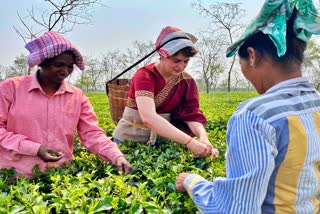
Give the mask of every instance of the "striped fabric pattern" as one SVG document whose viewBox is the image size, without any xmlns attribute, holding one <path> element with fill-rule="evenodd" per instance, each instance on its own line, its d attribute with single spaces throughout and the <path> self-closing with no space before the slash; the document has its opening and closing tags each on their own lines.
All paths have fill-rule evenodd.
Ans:
<svg viewBox="0 0 320 214">
<path fill-rule="evenodd" d="M 38 65 L 47 58 L 51 58 L 56 56 L 68 50 L 72 51 L 75 55 L 76 56 L 75 61 L 75 63 L 79 69 L 84 70 L 85 67 L 84 60 L 81 54 L 70 41 L 66 39 L 56 32 L 50 31 L 48 32 L 38 38 L 35 39 L 25 45 L 25 48 L 31 53 L 28 57 L 28 63 L 30 67 L 32 67 L 36 65 Z"/>
<path fill-rule="evenodd" d="M 166 27 L 162 29 L 157 39 L 155 44 L 155 48 L 159 48 L 158 47 L 166 42 L 171 39 L 179 37 L 185 37 L 190 39 L 179 39 L 171 41 L 166 44 L 158 50 L 158 53 L 165 57 L 168 57 L 173 55 L 180 50 L 186 47 L 192 47 L 196 49 L 194 43 L 196 43 L 197 39 L 194 35 L 185 32 L 175 27 L 171 26 L 166 26 Z"/>
<path fill-rule="evenodd" d="M 271 88 L 263 95 L 251 99 L 240 104 L 228 123 L 227 140 L 228 149 L 226 155 L 226 178 L 217 178 L 213 181 L 207 181 L 195 174 L 189 175 L 184 182 L 185 186 L 201 213 L 318 213 L 320 203 L 320 95 L 304 77 L 285 81 Z"/>
</svg>

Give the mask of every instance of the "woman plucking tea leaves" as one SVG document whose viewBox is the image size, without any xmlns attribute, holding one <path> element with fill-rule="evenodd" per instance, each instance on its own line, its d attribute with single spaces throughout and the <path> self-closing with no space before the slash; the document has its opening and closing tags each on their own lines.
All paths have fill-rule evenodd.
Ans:
<svg viewBox="0 0 320 214">
<path fill-rule="evenodd" d="M 308 80 L 302 76 L 302 65 L 305 48 L 308 41 L 312 34 L 320 34 L 320 17 L 311 0 L 266 0 L 258 16 L 250 23 L 242 37 L 227 50 L 228 57 L 238 53 L 242 73 L 253 85 L 260 95 L 241 103 L 228 122 L 227 134 L 226 177 L 220 177 L 211 182 L 196 174 L 180 173 L 176 180 L 177 191 L 187 191 L 191 197 L 201 213 L 222 213 L 243 214 L 272 213 L 294 213 L 298 214 L 320 213 L 320 94 Z"/>
<path fill-rule="evenodd" d="M 206 123 L 206 119 L 199 107 L 199 103 L 198 90 L 195 82 L 191 75 L 185 71 L 189 61 L 198 51 L 195 47 L 196 37 L 177 28 L 171 26 L 167 26 L 161 31 L 155 44 L 160 57 L 160 61 L 155 63 L 150 64 L 138 69 L 131 81 L 128 97 L 128 102 L 123 114 L 114 131 L 113 135 L 115 142 L 122 142 L 128 140 L 153 144 L 159 140 L 159 136 L 172 140 L 187 147 L 196 157 L 213 156 L 218 156 L 218 150 L 214 149 L 208 139 L 206 131 L 204 127 Z M 191 135 L 197 136 L 198 140 L 194 139 Z"/>
<path fill-rule="evenodd" d="M 93 109 L 88 99 L 81 90 L 69 84 L 65 79 L 70 75 L 74 68 L 75 63 L 82 71 L 84 68 L 84 61 L 79 51 L 66 39 L 54 32 L 48 32 L 25 45 L 29 51 L 28 62 L 30 67 L 37 65 L 40 67 L 34 75 L 17 77 L 7 79 L 0 83 L 0 168 L 14 168 L 18 175 L 33 176 L 32 168 L 38 164 L 40 171 L 44 171 L 51 166 L 59 166 L 73 159 L 73 151 L 74 135 L 77 130 L 81 143 L 93 153 L 106 161 L 111 161 L 121 171 L 129 172 L 131 168 L 130 164 L 126 160 L 116 144 L 107 138 L 104 131 L 98 127 L 98 121 Z"/>
</svg>

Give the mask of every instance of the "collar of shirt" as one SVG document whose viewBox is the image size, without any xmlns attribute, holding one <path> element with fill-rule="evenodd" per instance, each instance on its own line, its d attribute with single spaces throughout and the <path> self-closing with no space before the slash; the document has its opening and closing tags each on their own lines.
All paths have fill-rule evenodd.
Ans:
<svg viewBox="0 0 320 214">
<path fill-rule="evenodd" d="M 36 72 L 32 75 L 32 79 L 29 89 L 28 87 L 28 92 L 32 91 L 33 90 L 38 89 L 42 91 L 42 89 L 39 82 L 38 81 L 37 76 L 37 72 Z M 66 92 L 70 93 L 74 93 L 74 91 L 66 81 L 64 80 L 59 88 L 56 93 L 57 94 L 62 94 Z"/>
<path fill-rule="evenodd" d="M 296 86 L 299 90 L 303 89 L 301 87 L 302 86 L 305 91 L 310 91 L 314 90 L 314 88 L 305 77 L 298 77 L 296 78 L 295 78 L 283 81 L 275 85 L 266 91 L 266 94 L 271 93 L 272 93 L 279 90 L 283 88 L 291 88 Z M 300 87 L 298 87 L 299 85 Z"/>
</svg>

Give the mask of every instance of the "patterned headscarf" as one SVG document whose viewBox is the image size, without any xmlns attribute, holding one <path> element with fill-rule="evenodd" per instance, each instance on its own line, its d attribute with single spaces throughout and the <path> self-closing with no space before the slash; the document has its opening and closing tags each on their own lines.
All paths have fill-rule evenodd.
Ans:
<svg viewBox="0 0 320 214">
<path fill-rule="evenodd" d="M 286 22 L 292 15 L 295 8 L 297 10 L 297 14 L 294 20 L 294 32 L 296 37 L 306 42 L 309 40 L 312 34 L 320 34 L 320 18 L 312 0 L 266 0 L 258 16 L 250 23 L 245 32 L 240 38 L 240 39 L 230 46 L 227 50 L 226 56 L 229 57 L 233 56 L 239 49 L 244 42 L 250 37 L 260 31 L 265 34 L 267 34 L 274 44 L 277 50 L 277 53 L 279 57 L 283 56 L 286 52 L 287 48 L 286 41 L 286 28 L 287 30 Z"/>
<path fill-rule="evenodd" d="M 168 27 L 163 28 L 160 33 L 157 39 L 155 44 L 155 48 L 157 48 L 161 45 L 170 40 L 174 38 L 181 37 L 185 37 L 180 39 L 170 41 L 158 50 L 159 54 L 160 54 L 165 57 L 171 56 L 173 55 L 180 50 L 186 47 L 192 47 L 196 49 L 194 45 L 195 42 L 196 44 L 197 39 L 194 35 L 185 32 L 175 27 L 170 26 L 166 26 Z"/>
<path fill-rule="evenodd" d="M 43 35 L 33 40 L 25 45 L 25 48 L 31 53 L 28 57 L 28 63 L 30 67 L 32 67 L 39 64 L 46 59 L 54 57 L 68 50 L 72 51 L 75 55 L 75 63 L 79 69 L 84 70 L 85 67 L 83 58 L 81 54 L 70 41 L 66 39 L 56 32 L 50 31 L 48 32 L 47 32 Z"/>
</svg>

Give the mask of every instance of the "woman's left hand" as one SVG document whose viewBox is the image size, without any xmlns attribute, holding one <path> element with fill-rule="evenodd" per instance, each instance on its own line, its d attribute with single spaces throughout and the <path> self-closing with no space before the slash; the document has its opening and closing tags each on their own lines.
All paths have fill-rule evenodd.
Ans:
<svg viewBox="0 0 320 214">
<path fill-rule="evenodd" d="M 181 173 L 177 176 L 176 181 L 176 188 L 177 192 L 186 192 L 186 190 L 183 184 L 183 183 L 185 179 L 189 174 L 187 173 Z"/>
</svg>

